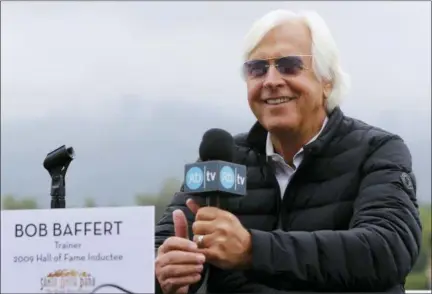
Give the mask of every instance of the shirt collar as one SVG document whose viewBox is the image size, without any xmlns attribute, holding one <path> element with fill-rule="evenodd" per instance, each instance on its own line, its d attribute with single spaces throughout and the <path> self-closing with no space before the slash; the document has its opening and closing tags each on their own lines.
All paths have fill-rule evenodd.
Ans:
<svg viewBox="0 0 432 294">
<path fill-rule="evenodd" d="M 275 155 L 280 155 L 275 152 L 274 147 L 271 141 L 270 134 L 270 133 L 267 134 L 266 145 L 266 155 L 271 157 Z M 317 139 L 324 129 L 328 121 L 328 117 L 326 117 L 320 130 L 310 141 L 305 144 L 306 145 L 310 144 L 311 143 Z M 297 155 L 303 152 L 303 148 L 302 148 L 295 154 Z"/>
</svg>

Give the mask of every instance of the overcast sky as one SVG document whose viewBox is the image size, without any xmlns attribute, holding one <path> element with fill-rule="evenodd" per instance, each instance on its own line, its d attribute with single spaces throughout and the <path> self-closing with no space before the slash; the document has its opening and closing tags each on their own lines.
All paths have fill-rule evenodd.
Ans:
<svg viewBox="0 0 432 294">
<path fill-rule="evenodd" d="M 284 8 L 295 10 L 315 10 L 323 16 L 329 25 L 340 48 L 344 67 L 352 76 L 353 88 L 345 104 L 345 108 L 367 113 L 382 109 L 404 109 L 413 112 L 423 109 L 430 114 L 431 72 L 431 14 L 429 2 L 279 2 L 170 2 L 74 1 L 20 2 L 1 2 L 1 85 L 2 121 L 45 116 L 57 110 L 76 116 L 109 116 L 115 109 L 114 101 L 123 95 L 138 95 L 150 100 L 171 99 L 179 103 L 183 99 L 218 105 L 229 104 L 246 109 L 245 88 L 239 74 L 242 39 L 254 20 L 270 10 Z"/>
<path fill-rule="evenodd" d="M 351 75 L 352 88 L 341 108 L 348 114 L 402 135 L 413 148 L 414 158 L 423 189 L 422 199 L 430 199 L 431 95 L 431 2 L 308 2 L 230 2 L 209 2 L 87 1 L 7 2 L 1 1 L 1 83 L 2 175 L 2 192 L 24 195 L 43 195 L 47 193 L 48 177 L 41 165 L 44 156 L 60 142 L 73 145 L 78 151 L 69 188 L 81 197 L 92 195 L 102 198 L 108 194 L 105 190 L 95 194 L 96 186 L 111 183 L 114 198 L 123 191 L 122 181 L 128 184 L 128 166 L 135 166 L 136 184 L 128 193 L 143 192 L 144 188 L 156 190 L 157 180 L 142 181 L 151 170 L 148 166 L 149 158 L 144 156 L 138 161 L 130 146 L 148 155 L 178 144 L 178 136 L 182 141 L 160 171 L 161 176 L 182 176 L 182 163 L 173 161 L 179 158 L 185 161 L 194 160 L 200 135 L 204 129 L 229 124 L 228 131 L 247 131 L 254 119 L 247 105 L 245 85 L 240 76 L 243 37 L 255 20 L 273 9 L 315 10 L 326 20 L 338 44 L 344 69 Z M 124 167 L 117 172 L 106 167 L 106 161 Z M 113 147 L 100 150 L 102 142 L 111 142 Z M 33 169 L 17 170 L 24 164 L 32 165 Z M 181 136 L 188 127 L 189 140 Z M 108 134 L 101 135 L 108 128 Z"/>
</svg>

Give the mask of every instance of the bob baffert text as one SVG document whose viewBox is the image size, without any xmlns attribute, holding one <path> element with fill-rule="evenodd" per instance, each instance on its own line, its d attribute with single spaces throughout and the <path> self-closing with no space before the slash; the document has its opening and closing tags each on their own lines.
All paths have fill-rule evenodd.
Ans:
<svg viewBox="0 0 432 294">
<path fill-rule="evenodd" d="M 33 224 L 35 223 L 25 224 L 15 224 L 15 238 L 28 237 L 65 236 L 89 236 L 120 235 L 121 229 L 122 221 L 97 221 L 95 222 L 85 222 L 63 223 L 55 223 L 49 224 L 43 223 Z"/>
</svg>

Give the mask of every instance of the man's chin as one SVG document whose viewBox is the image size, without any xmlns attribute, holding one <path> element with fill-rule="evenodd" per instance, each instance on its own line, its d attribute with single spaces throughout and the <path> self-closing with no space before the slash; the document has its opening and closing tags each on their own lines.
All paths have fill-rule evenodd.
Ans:
<svg viewBox="0 0 432 294">
<path fill-rule="evenodd" d="M 274 134 L 288 132 L 294 130 L 296 130 L 298 128 L 297 124 L 295 122 L 287 121 L 278 121 L 280 122 L 274 121 L 268 121 L 263 125 L 265 129 L 269 132 Z"/>
</svg>

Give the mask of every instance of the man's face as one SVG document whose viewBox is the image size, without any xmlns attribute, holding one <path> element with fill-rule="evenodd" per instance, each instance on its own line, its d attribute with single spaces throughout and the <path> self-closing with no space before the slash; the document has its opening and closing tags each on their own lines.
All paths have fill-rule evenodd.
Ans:
<svg viewBox="0 0 432 294">
<path fill-rule="evenodd" d="M 291 131 L 300 131 L 310 125 L 315 125 L 314 121 L 323 119 L 325 115 L 325 108 L 323 99 L 323 85 L 316 77 L 312 69 L 311 42 L 310 31 L 306 25 L 298 21 L 293 21 L 277 27 L 269 32 L 249 56 L 249 61 L 252 60 L 250 68 L 251 72 L 246 73 L 248 96 L 248 101 L 252 111 L 262 126 L 272 133 Z M 268 58 L 270 65 L 264 75 L 258 70 L 254 71 L 253 60 L 263 60 Z M 274 66 L 280 64 L 288 67 L 299 64 L 299 69 L 293 71 L 289 70 L 282 73 Z M 289 97 L 288 101 L 280 103 L 269 101 L 268 98 L 285 98 Z M 294 55 L 294 59 L 278 62 L 277 58 Z M 300 69 L 302 62 L 305 68 Z"/>
</svg>

